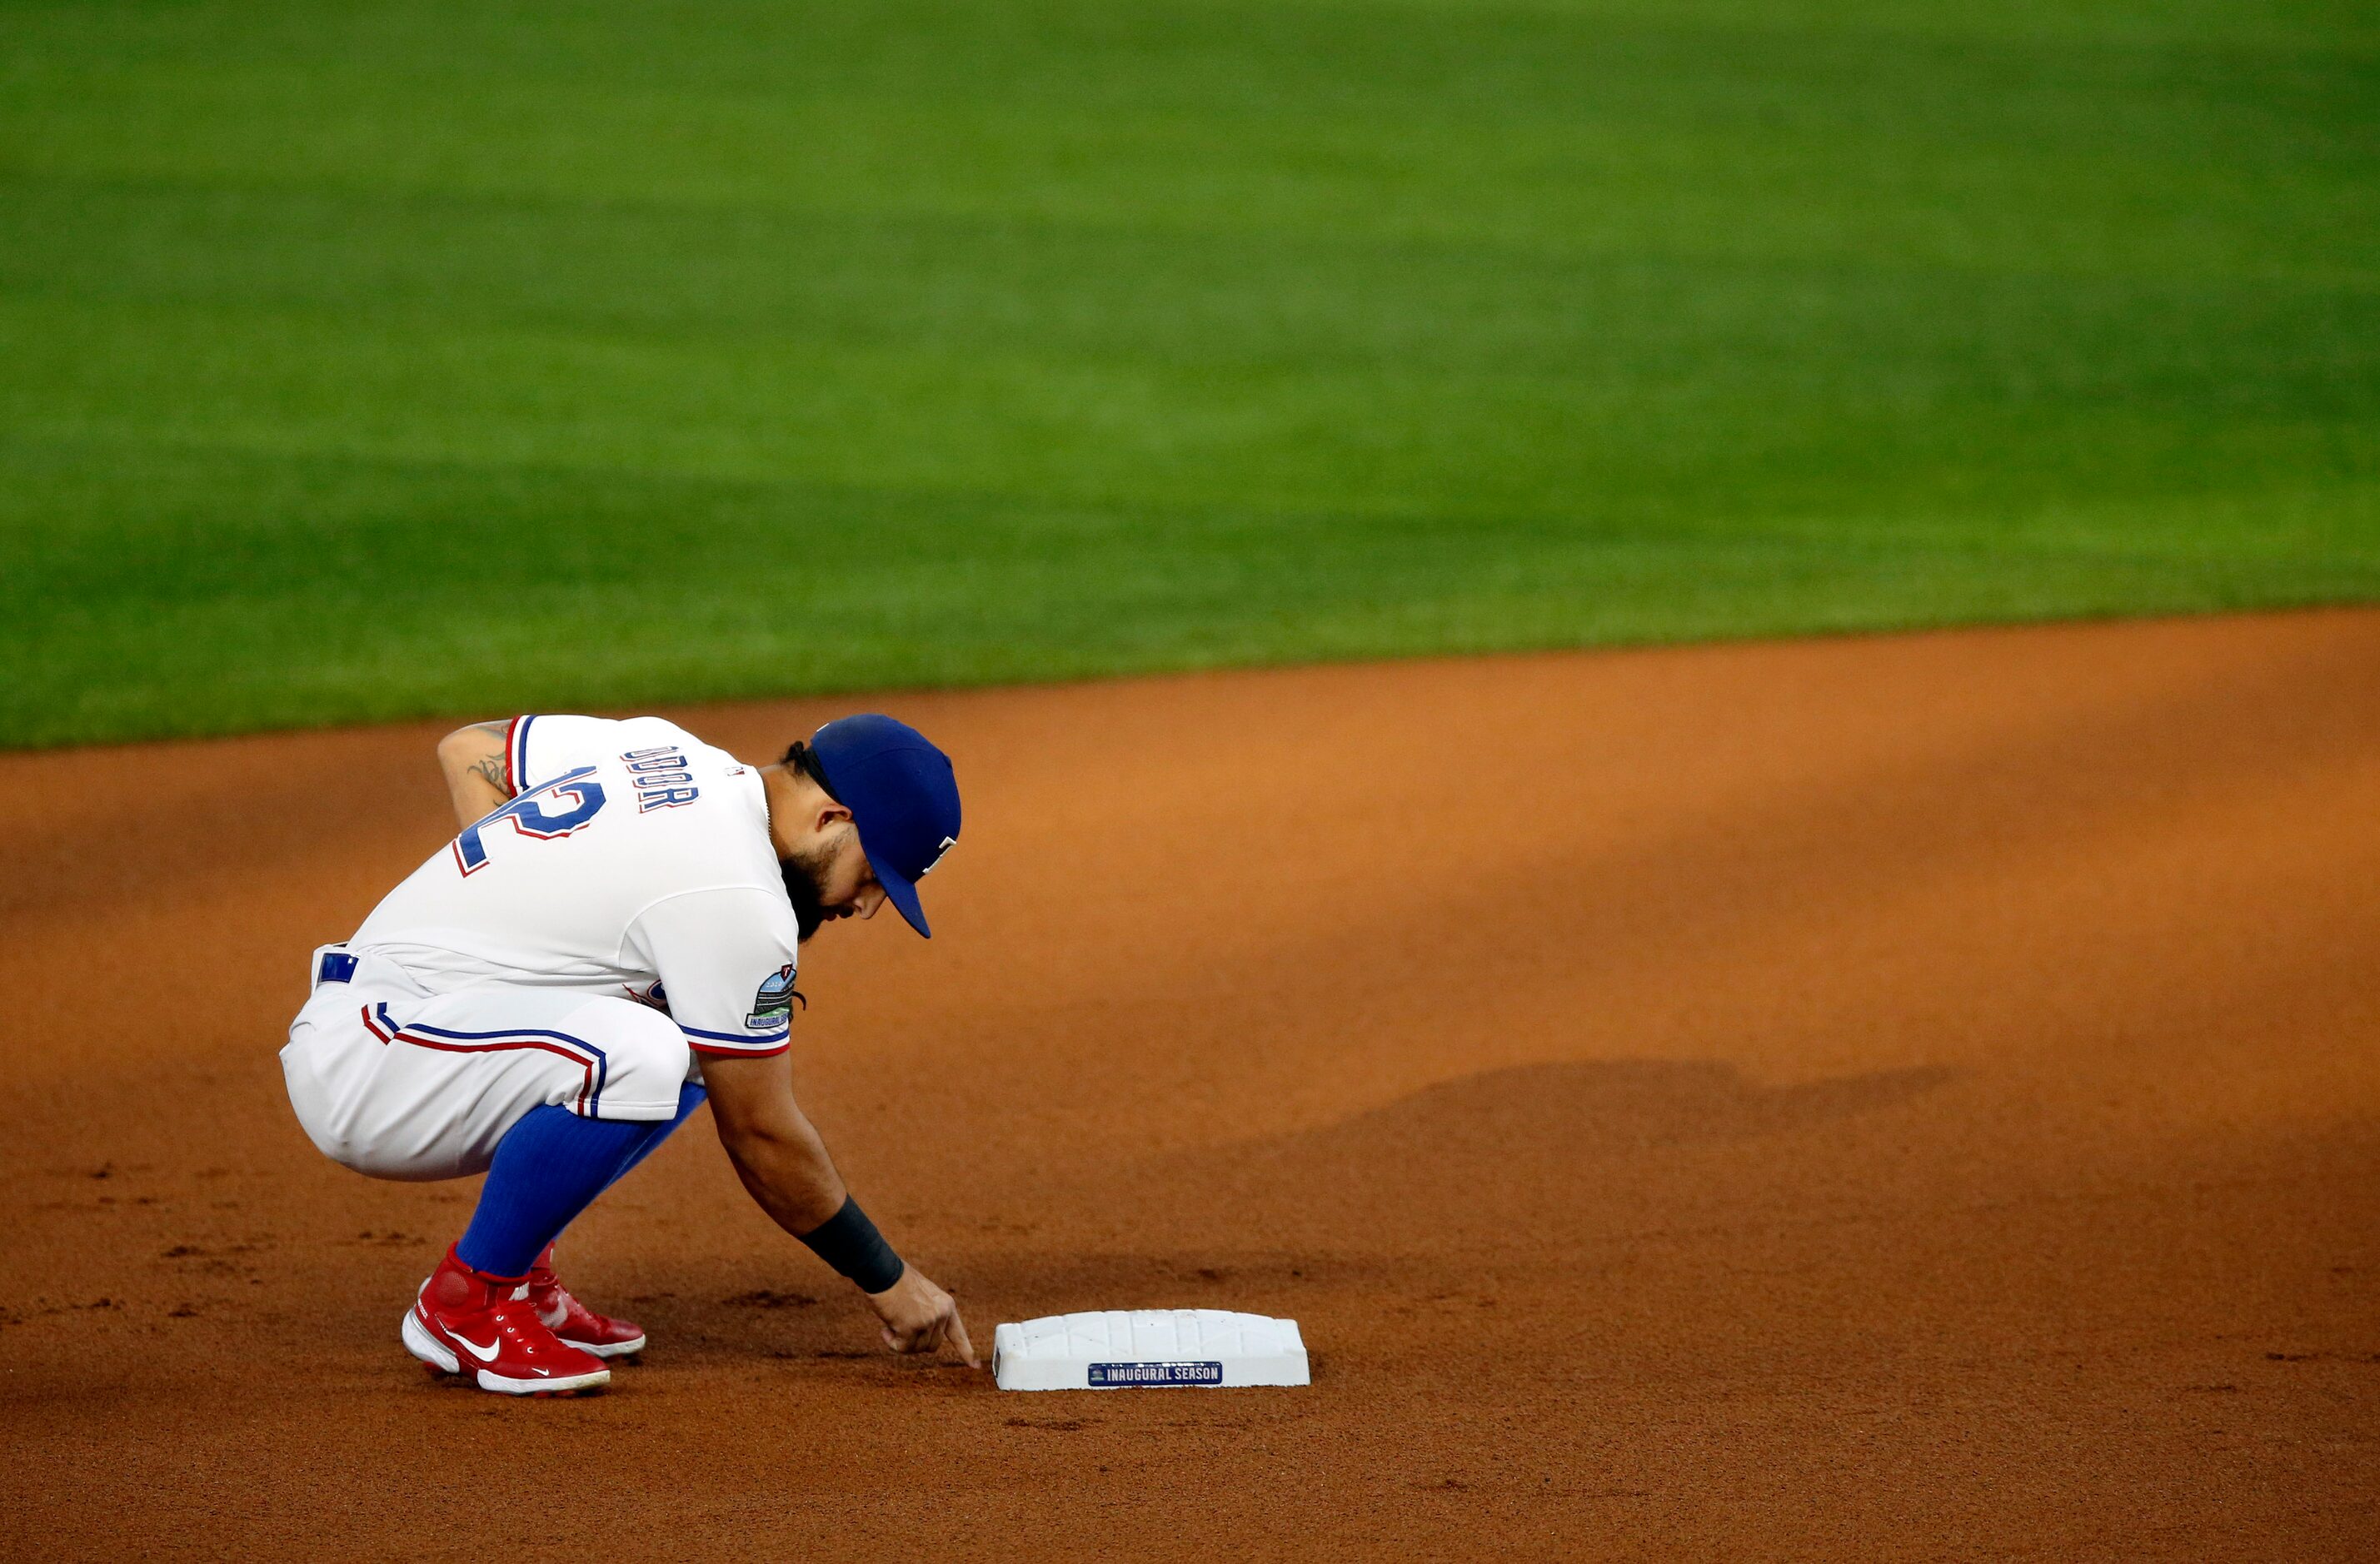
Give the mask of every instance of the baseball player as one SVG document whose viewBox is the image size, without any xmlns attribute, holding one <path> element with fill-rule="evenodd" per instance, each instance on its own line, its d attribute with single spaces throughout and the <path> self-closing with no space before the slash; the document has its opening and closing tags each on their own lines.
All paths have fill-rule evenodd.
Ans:
<svg viewBox="0 0 2380 1564">
<path fill-rule="evenodd" d="M 790 1088 L 789 1035 L 800 943 L 828 920 L 871 917 L 886 901 L 928 936 L 916 884 L 957 840 L 961 804 L 949 758 L 913 728 L 880 714 L 830 721 L 775 765 L 751 768 L 662 719 L 528 716 L 458 729 L 437 748 L 462 830 L 382 901 L 350 940 L 315 952 L 311 992 L 280 1056 L 297 1118 L 324 1155 L 368 1176 L 414 1181 L 487 1174 L 473 1218 L 403 1315 L 403 1343 L 431 1369 L 504 1394 L 568 1395 L 607 1385 L 611 1361 L 646 1345 L 640 1327 L 592 1312 L 565 1291 L 552 1267 L 552 1243 L 573 1219 L 709 1098 L 720 1137 L 747 1189 L 767 1214 L 862 1290 L 892 1349 L 977 1358 L 952 1297 L 896 1255 L 851 1196 Z"/>
</svg>

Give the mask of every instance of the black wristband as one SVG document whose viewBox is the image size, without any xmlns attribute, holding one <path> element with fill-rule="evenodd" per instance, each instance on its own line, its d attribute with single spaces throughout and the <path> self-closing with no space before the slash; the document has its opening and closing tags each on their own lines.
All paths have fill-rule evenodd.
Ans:
<svg viewBox="0 0 2380 1564">
<path fill-rule="evenodd" d="M 882 1292 L 899 1281 L 906 1267 L 856 1201 L 848 1196 L 834 1215 L 810 1232 L 800 1235 L 801 1241 L 831 1267 L 868 1294 Z"/>
</svg>

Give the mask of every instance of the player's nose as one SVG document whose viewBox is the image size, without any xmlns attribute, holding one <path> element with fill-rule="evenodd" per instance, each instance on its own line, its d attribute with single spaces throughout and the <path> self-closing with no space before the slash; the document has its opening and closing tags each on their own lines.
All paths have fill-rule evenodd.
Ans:
<svg viewBox="0 0 2380 1564">
<path fill-rule="evenodd" d="M 864 920 L 871 919 L 886 900 L 886 894 L 882 886 L 877 883 L 872 883 L 859 890 L 857 897 L 857 916 Z"/>
</svg>

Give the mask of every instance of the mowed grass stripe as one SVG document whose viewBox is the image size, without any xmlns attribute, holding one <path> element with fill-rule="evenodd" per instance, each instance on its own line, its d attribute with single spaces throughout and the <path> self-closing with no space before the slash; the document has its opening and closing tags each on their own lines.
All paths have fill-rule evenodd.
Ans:
<svg viewBox="0 0 2380 1564">
<path fill-rule="evenodd" d="M 1321 658 L 1633 643 L 1803 631 L 2372 600 L 2380 593 L 2367 497 L 2333 491 L 2200 498 L 2198 515 L 2228 525 L 2175 529 L 2141 506 L 2048 512 L 2000 528 L 1956 517 L 1900 516 L 1884 524 L 1597 532 L 1534 518 L 1361 517 L 1070 509 L 947 494 L 887 494 L 775 483 L 307 458 L 95 446 L 0 451 L 68 507 L 41 554 L 60 607 L 0 622 L 0 657 L 26 675 L 0 689 L 0 716 L 34 744 L 102 734 L 220 733 L 226 708 L 262 726 L 306 724 L 327 707 L 359 719 L 907 685 L 952 685 Z M 137 683 L 59 654 L 60 639 L 149 673 Z M 418 524 L 424 503 L 459 519 L 443 534 Z M 566 506 L 572 527 L 545 528 L 536 519 Z M 234 496 L 241 508 L 237 529 L 215 522 Z M 624 553 L 648 562 L 633 579 L 617 569 Z"/>
<path fill-rule="evenodd" d="M 1135 5 L 703 6 L 61 7 L 17 14 L 0 87 L 1 742 L 36 744 L 454 710 L 1065 676 L 1176 666 L 2350 600 L 2380 594 L 2380 51 L 2355 6 L 1702 3 L 1694 6 Z"/>
<path fill-rule="evenodd" d="M 79 310 L 54 301 L 22 312 L 0 306 L 0 346 L 42 390 L 3 404 L 16 428 L 55 438 L 153 439 L 301 456 L 311 452 L 494 466 L 516 463 L 888 488 L 880 475 L 899 470 L 906 489 L 1147 507 L 1249 504 L 1292 513 L 1410 515 L 1416 500 L 1452 523 L 1520 512 L 1590 532 L 1644 525 L 1725 530 L 1768 518 L 1875 513 L 1858 527 L 1985 503 L 2007 520 L 2082 492 L 2188 503 L 2191 495 L 2341 468 L 2369 472 L 2357 384 L 2330 358 L 2336 345 L 2372 339 L 2314 332 L 2304 365 L 2269 354 L 2263 383 L 2185 365 L 2120 388 L 2071 388 L 2051 417 L 2024 387 L 1966 391 L 1858 357 L 1829 384 L 1810 356 L 1786 358 L 1764 378 L 1735 355 L 1726 374 L 1645 367 L 1630 381 L 1598 387 L 1547 376 L 1371 369 L 940 354 L 914 344 L 839 348 L 535 331 L 432 332 L 323 313 Z M 155 374 L 138 418 L 125 417 L 123 366 L 140 359 Z M 936 402 L 941 438 L 916 451 L 908 407 Z M 2232 402 L 2224 418 L 2208 418 L 2193 396 Z M 2087 340 L 2075 375 L 2093 372 Z"/>
</svg>

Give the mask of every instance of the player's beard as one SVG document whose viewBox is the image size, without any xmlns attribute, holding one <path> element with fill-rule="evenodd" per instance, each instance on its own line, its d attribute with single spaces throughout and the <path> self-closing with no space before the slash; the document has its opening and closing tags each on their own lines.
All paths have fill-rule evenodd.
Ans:
<svg viewBox="0 0 2380 1564">
<path fill-rule="evenodd" d="M 784 887 L 797 921 L 799 940 L 808 941 L 831 915 L 823 901 L 821 883 L 832 864 L 832 852 L 820 852 L 780 860 Z"/>
</svg>

